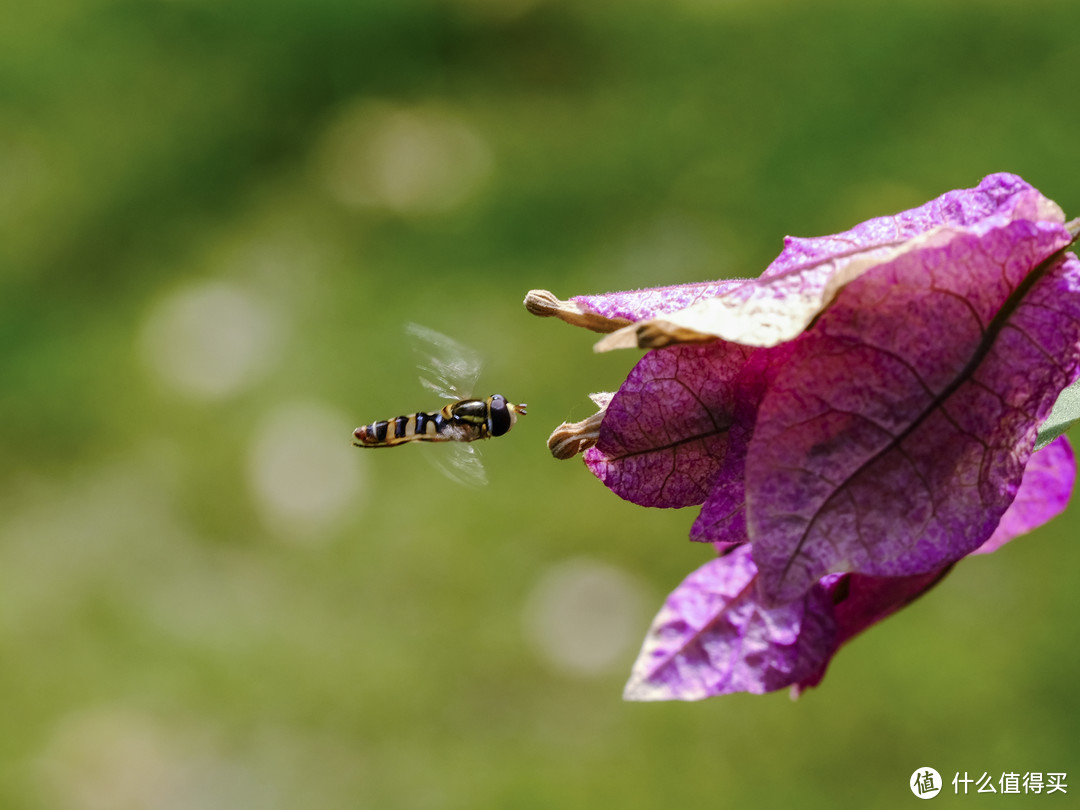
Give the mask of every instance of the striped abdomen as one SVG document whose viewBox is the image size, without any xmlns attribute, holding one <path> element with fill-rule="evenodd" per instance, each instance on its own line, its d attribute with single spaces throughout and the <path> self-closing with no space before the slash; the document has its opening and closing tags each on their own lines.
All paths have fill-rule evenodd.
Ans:
<svg viewBox="0 0 1080 810">
<path fill-rule="evenodd" d="M 354 431 L 355 444 L 368 447 L 388 447 L 412 441 L 454 441 L 454 437 L 448 434 L 447 428 L 450 424 L 444 410 L 436 413 L 421 412 L 399 416 L 394 419 L 378 421 L 358 428 Z"/>
<path fill-rule="evenodd" d="M 420 412 L 362 426 L 354 430 L 354 444 L 363 447 L 388 447 L 415 441 L 439 442 L 444 441 L 468 442 L 506 434 L 515 422 L 517 415 L 526 413 L 525 406 L 508 403 L 502 395 L 495 394 L 483 400 L 474 399 L 458 401 L 445 406 L 437 413 Z"/>
</svg>

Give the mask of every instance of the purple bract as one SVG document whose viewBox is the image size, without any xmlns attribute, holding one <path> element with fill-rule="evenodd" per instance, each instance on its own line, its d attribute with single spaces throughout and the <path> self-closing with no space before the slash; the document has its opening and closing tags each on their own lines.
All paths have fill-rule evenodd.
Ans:
<svg viewBox="0 0 1080 810">
<path fill-rule="evenodd" d="M 1036 432 L 1062 390 L 1080 374 L 1080 260 L 1064 250 L 1073 242 L 1060 209 L 1017 176 L 989 175 L 974 189 L 954 191 L 911 211 L 869 221 L 841 235 L 785 241 L 784 250 L 760 277 L 560 300 L 538 291 L 525 300 L 531 311 L 610 333 L 597 348 L 637 346 L 649 349 L 598 417 L 556 430 L 560 448 L 584 449 L 588 467 L 619 496 L 644 506 L 703 506 L 690 537 L 714 544 L 722 555 L 694 573 L 670 596 L 651 630 L 626 691 L 634 699 L 692 699 L 735 691 L 761 692 L 816 685 L 839 645 L 923 593 L 968 553 L 987 553 L 1061 512 L 1071 492 L 1075 462 L 1063 437 L 1032 456 Z"/>
</svg>

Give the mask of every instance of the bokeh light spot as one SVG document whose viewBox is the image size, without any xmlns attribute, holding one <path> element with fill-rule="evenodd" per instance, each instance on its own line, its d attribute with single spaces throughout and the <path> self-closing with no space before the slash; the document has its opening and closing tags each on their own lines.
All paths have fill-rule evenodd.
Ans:
<svg viewBox="0 0 1080 810">
<path fill-rule="evenodd" d="M 647 601 L 644 587 L 630 575 L 619 568 L 600 562 L 579 558 L 565 561 L 550 568 L 535 585 L 526 602 L 523 614 L 526 635 L 538 656 L 555 669 L 569 674 L 586 677 L 602 675 L 627 666 L 626 655 L 642 638 L 647 627 L 647 618 L 644 608 Z"/>
<path fill-rule="evenodd" d="M 39 761 L 39 770 L 45 790 L 58 805 L 76 810 L 132 810 L 145 807 L 170 807 L 183 791 L 187 765 L 194 751 L 169 728 L 153 717 L 127 709 L 100 707 L 86 712 L 78 712 L 63 718 Z"/>
<path fill-rule="evenodd" d="M 248 472 L 249 485 L 257 509 L 268 527 L 285 539 L 302 541 L 322 538 L 337 525 L 347 512 L 358 508 L 362 479 L 362 459 L 351 445 L 351 426 L 342 414 L 316 402 L 281 405 L 269 414 L 258 427 L 249 453 Z"/>
<path fill-rule="evenodd" d="M 492 169 L 492 156 L 486 142 L 462 117 L 442 107 L 429 106 L 397 107 L 368 101 L 347 107 L 326 131 L 316 157 L 317 172 L 323 185 L 335 199 L 347 206 L 381 208 L 405 215 L 442 213 L 458 207 L 474 193 Z"/>
<path fill-rule="evenodd" d="M 272 365 L 280 340 L 280 322 L 268 306 L 253 293 L 233 283 L 214 281 L 194 285 L 172 293 L 155 304 L 150 310 L 141 335 L 142 356 L 149 369 L 171 388 L 194 399 L 213 400 L 236 394 L 261 379 Z"/>
</svg>

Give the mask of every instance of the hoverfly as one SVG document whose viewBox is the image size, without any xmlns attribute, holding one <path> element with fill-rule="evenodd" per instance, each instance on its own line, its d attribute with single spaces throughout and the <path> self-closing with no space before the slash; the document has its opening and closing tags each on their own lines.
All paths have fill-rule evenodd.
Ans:
<svg viewBox="0 0 1080 810">
<path fill-rule="evenodd" d="M 353 445 L 360 447 L 391 447 L 413 442 L 453 442 L 445 458 L 429 457 L 450 478 L 476 485 L 486 484 L 486 476 L 478 455 L 471 442 L 503 435 L 513 427 L 519 415 L 526 415 L 526 404 L 512 405 L 502 394 L 494 394 L 482 399 L 471 398 L 471 392 L 479 375 L 481 361 L 476 353 L 441 333 L 415 324 L 407 324 L 406 329 L 413 341 L 418 358 L 421 384 L 443 400 L 454 400 L 437 412 L 418 412 L 372 423 L 355 429 Z"/>
</svg>

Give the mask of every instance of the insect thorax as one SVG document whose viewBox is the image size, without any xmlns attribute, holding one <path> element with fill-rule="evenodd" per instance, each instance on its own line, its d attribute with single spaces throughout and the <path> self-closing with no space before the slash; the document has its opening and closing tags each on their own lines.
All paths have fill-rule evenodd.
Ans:
<svg viewBox="0 0 1080 810">
<path fill-rule="evenodd" d="M 449 406 L 449 416 L 452 421 L 459 424 L 481 425 L 486 422 L 488 414 L 488 406 L 484 400 L 461 400 Z"/>
</svg>

